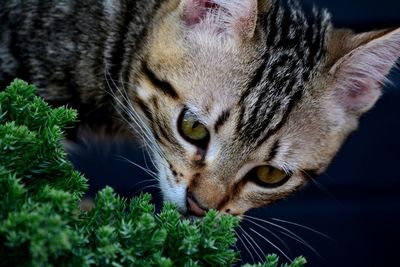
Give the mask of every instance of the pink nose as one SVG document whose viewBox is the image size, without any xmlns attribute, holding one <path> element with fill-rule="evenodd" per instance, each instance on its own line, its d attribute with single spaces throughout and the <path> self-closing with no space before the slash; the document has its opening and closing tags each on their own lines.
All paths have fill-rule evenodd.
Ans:
<svg viewBox="0 0 400 267">
<path fill-rule="evenodd" d="M 200 206 L 198 202 L 194 196 L 191 192 L 188 192 L 187 195 L 187 206 L 188 212 L 191 216 L 192 215 L 200 217 L 204 217 L 206 213 L 207 210 L 201 207 Z"/>
</svg>

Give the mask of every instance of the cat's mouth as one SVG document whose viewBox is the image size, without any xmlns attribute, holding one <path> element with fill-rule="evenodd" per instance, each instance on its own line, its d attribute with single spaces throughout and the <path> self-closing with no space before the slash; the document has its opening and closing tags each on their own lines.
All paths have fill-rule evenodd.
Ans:
<svg viewBox="0 0 400 267">
<path fill-rule="evenodd" d="M 204 217 L 208 209 L 201 206 L 197 200 L 191 192 L 187 191 L 186 198 L 186 200 L 187 214 L 190 215 L 198 217 Z"/>
<path fill-rule="evenodd" d="M 181 180 L 176 182 L 176 175 L 174 175 L 174 171 L 164 165 L 163 164 L 160 172 L 159 170 L 159 181 L 161 190 L 165 201 L 174 204 L 181 215 L 185 218 L 204 218 L 209 210 L 214 210 L 221 214 L 229 214 L 235 216 L 239 216 L 241 215 L 240 211 L 234 211 L 231 207 L 227 207 L 225 198 L 221 199 L 221 203 L 214 203 L 215 201 L 209 204 L 198 197 L 191 186 Z M 207 189 L 207 193 L 200 190 L 203 195 L 214 193 Z"/>
</svg>

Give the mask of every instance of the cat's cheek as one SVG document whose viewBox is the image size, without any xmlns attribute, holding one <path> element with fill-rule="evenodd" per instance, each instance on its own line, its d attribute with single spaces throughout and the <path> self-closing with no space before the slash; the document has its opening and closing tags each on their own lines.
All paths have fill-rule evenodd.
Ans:
<svg viewBox="0 0 400 267">
<path fill-rule="evenodd" d="M 256 208 L 256 206 L 244 196 L 242 195 L 237 195 L 229 200 L 229 201 L 219 208 L 218 211 L 223 214 L 227 214 L 235 216 L 239 216 L 239 217 L 244 214 L 248 211 L 254 208 Z"/>
<path fill-rule="evenodd" d="M 160 180 L 159 181 L 164 200 L 164 202 L 170 202 L 176 205 L 178 209 L 181 213 L 186 213 L 187 210 L 186 205 L 186 187 L 182 185 L 178 184 L 175 183 L 171 177 L 166 173 L 160 173 L 159 176 Z"/>
<path fill-rule="evenodd" d="M 249 206 L 241 205 L 237 205 L 233 203 L 230 203 L 220 209 L 219 212 L 223 214 L 227 214 L 235 216 L 239 216 L 239 217 L 245 213 L 253 207 Z"/>
</svg>

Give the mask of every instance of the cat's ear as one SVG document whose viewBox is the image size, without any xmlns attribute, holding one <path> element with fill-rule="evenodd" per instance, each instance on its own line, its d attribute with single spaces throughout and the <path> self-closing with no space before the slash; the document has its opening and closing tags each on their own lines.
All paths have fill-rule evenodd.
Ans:
<svg viewBox="0 0 400 267">
<path fill-rule="evenodd" d="M 184 18 L 186 25 L 190 27 L 203 26 L 202 29 L 220 32 L 226 32 L 234 34 L 240 38 L 252 38 L 255 32 L 258 14 L 258 0 L 182 0 Z"/>
<path fill-rule="evenodd" d="M 343 107 L 349 112 L 359 115 L 369 110 L 376 102 L 381 95 L 382 88 L 390 71 L 396 64 L 400 56 L 400 28 L 396 29 L 386 30 L 359 34 L 354 34 L 347 31 L 336 31 L 336 49 L 330 49 L 331 55 L 337 59 L 330 71 L 334 78 L 334 93 L 336 98 Z"/>
</svg>

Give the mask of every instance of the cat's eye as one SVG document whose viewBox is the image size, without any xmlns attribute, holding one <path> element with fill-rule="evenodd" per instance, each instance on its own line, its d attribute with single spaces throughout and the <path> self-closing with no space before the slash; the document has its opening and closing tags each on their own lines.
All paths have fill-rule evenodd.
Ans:
<svg viewBox="0 0 400 267">
<path fill-rule="evenodd" d="M 208 130 L 204 124 L 202 124 L 194 114 L 188 110 L 184 110 L 182 113 L 178 122 L 178 129 L 183 138 L 189 142 L 201 148 L 207 147 L 210 136 Z"/>
<path fill-rule="evenodd" d="M 258 184 L 269 187 L 276 187 L 281 185 L 285 183 L 288 179 L 289 175 L 283 171 L 273 167 L 269 166 L 259 166 L 252 170 L 250 173 L 251 178 Z"/>
</svg>

